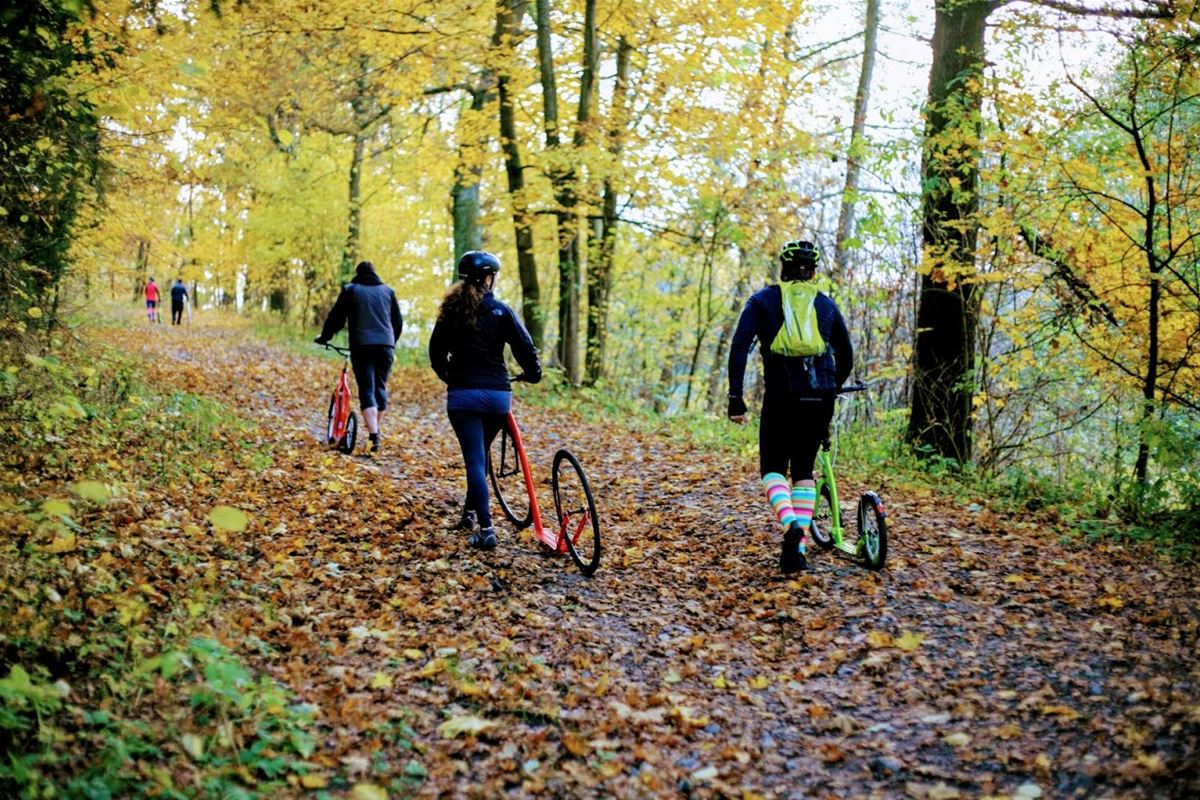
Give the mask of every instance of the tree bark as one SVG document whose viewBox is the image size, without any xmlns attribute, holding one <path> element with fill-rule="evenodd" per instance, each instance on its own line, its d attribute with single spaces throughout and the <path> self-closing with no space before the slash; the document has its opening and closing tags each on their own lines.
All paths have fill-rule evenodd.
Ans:
<svg viewBox="0 0 1200 800">
<path fill-rule="evenodd" d="M 985 22 L 995 3 L 976 0 L 937 0 L 922 165 L 922 203 L 924 254 L 914 346 L 913 383 L 908 440 L 928 453 L 964 462 L 971 458 L 971 436 L 975 318 L 972 277 L 977 229 L 978 133 L 984 51 Z"/>
<path fill-rule="evenodd" d="M 361 173 L 364 160 L 367 138 L 364 133 L 357 133 L 353 139 L 352 159 L 349 173 L 348 196 L 349 207 L 348 214 L 348 229 L 346 242 L 343 253 L 340 282 L 344 283 L 352 277 L 359 257 L 361 234 Z"/>
<path fill-rule="evenodd" d="M 836 250 L 832 276 L 833 282 L 838 283 L 847 270 L 849 258 L 846 242 L 854 233 L 856 197 L 861 169 L 860 157 L 865 146 L 864 135 L 871 83 L 876 52 L 880 12 L 880 0 L 867 0 L 865 19 L 863 60 L 855 100 L 851 136 L 847 154 L 847 170 L 836 235 Z"/>
<path fill-rule="evenodd" d="M 592 240 L 598 243 L 589 257 L 587 275 L 588 306 L 585 365 L 586 383 L 592 386 L 603 378 L 607 337 L 607 322 L 609 294 L 611 288 L 617 220 L 617 188 L 611 176 L 606 176 L 603 183 L 603 195 L 599 228 Z M 629 98 L 627 92 L 632 47 L 623 35 L 618 41 L 615 85 L 613 91 L 608 138 L 609 152 L 619 159 L 624 146 L 624 134 Z"/>
<path fill-rule="evenodd" d="M 468 159 L 467 152 L 478 143 L 466 141 L 460 134 L 458 146 L 458 161 L 451 193 L 455 272 L 453 278 L 457 280 L 457 262 L 465 252 L 482 249 L 483 241 L 479 213 L 482 167 L 477 160 Z M 485 82 L 485 88 L 471 90 L 471 106 L 466 114 L 477 115 L 482 111 L 490 94 Z"/>
<path fill-rule="evenodd" d="M 544 314 L 541 303 L 532 228 L 526 200 L 523 167 L 516 129 L 514 101 L 510 87 L 511 77 L 506 67 L 498 73 L 499 119 L 502 151 L 505 157 L 505 168 L 512 211 L 519 276 L 522 288 L 522 314 L 535 346 L 540 350 L 544 341 Z M 523 10 L 523 6 L 510 8 L 505 0 L 498 0 L 496 29 L 493 42 L 498 47 L 505 47 L 513 55 L 512 40 L 517 33 L 518 10 Z"/>
<path fill-rule="evenodd" d="M 579 355 L 580 301 L 580 222 L 578 215 L 577 171 L 572 164 L 576 153 L 562 154 L 556 80 L 551 43 L 552 33 L 549 0 L 536 0 L 537 44 L 543 99 L 545 140 L 550 158 L 549 176 L 554 187 L 558 241 L 559 305 L 559 334 L 557 356 L 569 384 L 577 385 L 581 379 Z M 591 113 L 591 101 L 595 79 L 596 43 L 595 0 L 587 0 L 585 7 L 583 62 L 576 128 L 573 139 L 573 149 L 578 150 L 586 142 L 586 129 Z"/>
<path fill-rule="evenodd" d="M 1156 225 L 1158 193 L 1155 181 L 1155 167 L 1147 153 L 1147 147 L 1140 127 L 1131 110 L 1130 128 L 1143 170 L 1147 203 L 1143 217 L 1145 221 L 1143 243 L 1149 274 L 1149 295 L 1147 356 L 1146 372 L 1142 387 L 1143 393 L 1142 422 L 1139 433 L 1138 453 L 1135 465 L 1135 480 L 1144 487 L 1147 481 L 1150 451 L 1148 424 L 1155 414 L 1159 359 L 1159 321 L 1161 294 L 1161 274 L 1162 266 L 1156 254 L 1156 240 L 1159 235 Z"/>
</svg>

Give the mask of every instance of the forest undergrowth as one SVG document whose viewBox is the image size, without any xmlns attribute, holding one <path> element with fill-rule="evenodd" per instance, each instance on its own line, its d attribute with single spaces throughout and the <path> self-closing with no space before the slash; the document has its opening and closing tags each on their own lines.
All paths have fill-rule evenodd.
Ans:
<svg viewBox="0 0 1200 800">
<path fill-rule="evenodd" d="M 393 380 L 384 451 L 377 459 L 331 452 L 318 440 L 339 362 L 256 336 L 248 326 L 220 320 L 177 329 L 132 321 L 64 338 L 42 356 L 37 346 L 3 353 L 0 512 L 5 532 L 0 570 L 0 795 L 17 797 L 386 797 L 460 795 L 827 797 L 1164 797 L 1200 792 L 1200 608 L 1195 566 L 1147 543 L 1078 537 L 1066 513 L 1013 514 L 1002 504 L 975 502 L 887 469 L 843 469 L 846 497 L 873 488 L 884 495 L 892 534 L 889 562 L 880 574 L 820 552 L 808 572 L 789 580 L 776 574 L 777 543 L 750 458 L 740 449 L 591 405 L 583 410 L 542 387 L 515 401 L 535 473 L 545 480 L 553 451 L 567 443 L 586 465 L 599 502 L 605 544 L 601 569 L 591 580 L 502 524 L 496 552 L 475 554 L 452 528 L 462 489 L 461 458 L 444 416 L 442 392 L 429 370 L 402 364 Z"/>
</svg>

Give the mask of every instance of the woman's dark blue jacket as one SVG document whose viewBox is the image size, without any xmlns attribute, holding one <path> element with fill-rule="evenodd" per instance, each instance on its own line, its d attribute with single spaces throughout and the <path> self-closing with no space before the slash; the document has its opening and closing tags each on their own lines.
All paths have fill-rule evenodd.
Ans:
<svg viewBox="0 0 1200 800">
<path fill-rule="evenodd" d="M 458 325 L 448 320 L 438 319 L 429 342 L 430 363 L 438 377 L 452 389 L 466 388 L 511 391 L 511 386 L 503 355 L 506 343 L 510 347 L 527 380 L 533 384 L 541 380 L 542 370 L 537 351 L 528 332 L 512 310 L 488 292 L 479 305 L 474 327 Z"/>
</svg>

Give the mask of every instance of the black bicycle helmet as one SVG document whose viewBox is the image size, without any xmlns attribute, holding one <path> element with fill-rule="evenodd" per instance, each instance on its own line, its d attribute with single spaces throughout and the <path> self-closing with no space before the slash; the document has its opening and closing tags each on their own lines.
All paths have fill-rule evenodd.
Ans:
<svg viewBox="0 0 1200 800">
<path fill-rule="evenodd" d="M 820 253 L 812 242 L 804 240 L 789 241 L 782 247 L 779 255 L 780 263 L 783 268 L 815 269 L 820 259 Z"/>
<path fill-rule="evenodd" d="M 458 275 L 461 280 L 472 282 L 481 282 L 489 274 L 495 275 L 500 269 L 500 262 L 497 256 L 489 252 L 483 251 L 467 251 L 460 259 L 457 266 Z"/>
</svg>

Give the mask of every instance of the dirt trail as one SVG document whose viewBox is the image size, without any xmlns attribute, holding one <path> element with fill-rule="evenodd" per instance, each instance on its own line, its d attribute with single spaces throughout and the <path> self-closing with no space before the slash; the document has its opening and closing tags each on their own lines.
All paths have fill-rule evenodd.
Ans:
<svg viewBox="0 0 1200 800">
<path fill-rule="evenodd" d="M 558 796 L 716 795 L 754 797 L 1182 796 L 1200 793 L 1200 607 L 1195 568 L 1165 562 L 1149 552 L 1071 540 L 1034 524 L 879 487 L 888 502 L 892 544 L 888 568 L 878 575 L 831 555 L 816 554 L 810 571 L 790 581 L 776 575 L 777 543 L 752 464 L 662 435 L 624 431 L 617 420 L 593 421 L 516 402 L 534 470 L 547 479 L 551 454 L 566 440 L 588 469 L 600 507 L 605 550 L 600 571 L 590 580 L 500 523 L 501 546 L 492 554 L 473 553 L 450 527 L 463 485 L 460 455 L 442 409 L 443 393 L 428 370 L 399 368 L 392 381 L 384 453 L 377 459 L 331 454 L 316 440 L 338 363 L 259 342 L 242 331 L 199 327 L 128 335 L 121 344 L 149 357 L 157 380 L 247 409 L 271 429 L 261 446 L 272 458 L 253 491 L 226 499 L 254 515 L 242 571 L 222 602 L 227 639 L 266 643 L 245 655 L 321 710 L 326 756 L 352 780 L 387 762 L 398 770 L 409 756 L 392 734 L 402 720 L 415 731 L 417 754 L 428 774 L 418 793 L 491 796 L 501 791 Z M 478 735 L 441 738 L 438 725 L 465 718 L 487 726 Z"/>
</svg>

